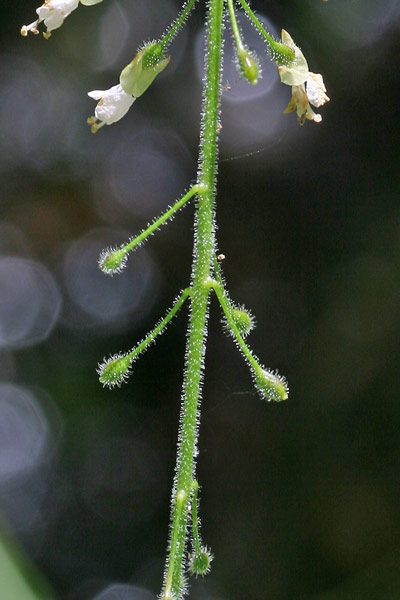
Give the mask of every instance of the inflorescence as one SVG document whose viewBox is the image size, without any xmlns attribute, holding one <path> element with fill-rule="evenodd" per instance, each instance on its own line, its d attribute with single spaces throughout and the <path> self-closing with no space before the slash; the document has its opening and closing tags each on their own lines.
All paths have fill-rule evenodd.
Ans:
<svg viewBox="0 0 400 600">
<path fill-rule="evenodd" d="M 204 87 L 204 106 L 200 148 L 199 173 L 196 183 L 179 199 L 145 229 L 125 244 L 103 250 L 98 261 L 100 270 L 107 275 L 119 275 L 127 265 L 128 255 L 171 219 L 192 199 L 196 199 L 196 248 L 192 284 L 182 291 L 164 317 L 160 319 L 144 339 L 127 352 L 114 354 L 98 366 L 99 381 L 109 389 L 121 386 L 130 377 L 132 365 L 166 328 L 188 299 L 191 306 L 192 325 L 198 310 L 197 301 L 201 296 L 203 320 L 198 328 L 198 339 L 190 346 L 193 331 L 189 327 L 187 365 L 199 347 L 194 377 L 186 377 L 184 388 L 184 402 L 188 397 L 188 387 L 192 385 L 193 404 L 189 413 L 183 403 L 176 474 L 172 497 L 172 517 L 169 553 L 160 600 L 181 600 L 186 591 L 185 556 L 188 522 L 191 521 L 192 550 L 189 556 L 188 572 L 195 576 L 208 574 L 213 556 L 210 550 L 201 541 L 198 513 L 198 482 L 194 479 L 199 402 L 204 362 L 204 342 L 206 335 L 209 294 L 214 293 L 221 308 L 223 328 L 232 337 L 249 367 L 254 384 L 262 399 L 278 402 L 288 399 L 288 386 L 285 378 L 263 366 L 245 341 L 255 326 L 255 319 L 249 309 L 230 300 L 220 265 L 225 255 L 212 256 L 216 249 L 213 204 L 215 191 L 221 73 L 223 13 L 226 6 L 228 10 L 236 52 L 235 61 L 240 74 L 250 85 L 257 85 L 261 73 L 260 60 L 246 45 L 237 22 L 234 0 L 208 0 L 208 49 L 207 72 Z M 126 115 L 137 98 L 141 97 L 170 62 L 169 46 L 184 25 L 197 0 L 186 0 L 179 14 L 159 39 L 142 45 L 133 58 L 121 71 L 118 82 L 107 89 L 90 91 L 88 95 L 97 102 L 94 113 L 87 121 L 94 134 L 103 126 L 115 124 Z M 282 30 L 281 40 L 275 40 L 266 30 L 245 0 L 237 0 L 244 12 L 266 43 L 270 59 L 276 64 L 281 82 L 291 87 L 292 97 L 284 113 L 296 112 L 300 125 L 309 120 L 318 123 L 322 120 L 321 115 L 314 112 L 311 106 L 319 108 L 329 101 L 322 75 L 310 72 L 304 55 L 287 31 Z M 30 32 L 37 35 L 42 21 L 47 30 L 42 34 L 47 39 L 80 4 L 87 6 L 98 4 L 103 0 L 46 0 L 36 11 L 38 18 L 30 24 L 22 26 L 21 33 L 25 37 Z M 206 276 L 196 275 L 197 261 L 196 253 L 202 244 L 199 221 L 199 209 L 207 205 L 209 228 L 203 231 L 207 268 Z M 182 467 L 186 441 L 190 436 L 192 440 L 187 445 L 189 469 Z M 185 419 L 192 418 L 186 429 Z M 197 380 L 197 390 L 192 384 Z"/>
</svg>

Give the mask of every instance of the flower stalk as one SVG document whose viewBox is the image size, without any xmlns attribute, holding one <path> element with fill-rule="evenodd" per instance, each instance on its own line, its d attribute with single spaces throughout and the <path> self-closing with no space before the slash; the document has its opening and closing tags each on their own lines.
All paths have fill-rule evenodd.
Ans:
<svg viewBox="0 0 400 600">
<path fill-rule="evenodd" d="M 207 320 L 213 257 L 215 253 L 215 240 L 214 205 L 216 186 L 216 163 L 218 151 L 218 135 L 222 58 L 223 0 L 210 0 L 208 7 L 208 30 L 206 75 L 203 89 L 202 134 L 200 145 L 200 156 L 198 178 L 198 183 L 201 187 L 196 208 L 196 232 L 194 246 L 194 263 L 192 276 L 191 310 L 189 332 L 186 350 L 186 365 L 181 414 L 181 426 L 175 478 L 172 496 L 172 527 L 169 551 L 166 563 L 166 574 L 162 600 L 180 599 L 184 590 L 184 559 L 188 525 L 189 505 L 193 481 L 195 477 L 195 463 L 199 418 L 198 414 L 201 392 L 202 375 L 205 347 Z M 182 503 L 177 502 L 178 494 L 182 491 L 186 492 Z"/>
<path fill-rule="evenodd" d="M 133 251 L 145 241 L 163 225 L 167 223 L 179 210 L 201 190 L 201 186 L 195 185 L 182 197 L 178 200 L 164 213 L 137 236 L 132 239 L 118 248 L 109 248 L 101 252 L 98 263 L 100 268 L 105 274 L 113 275 L 120 272 L 126 264 L 128 254 Z"/>
<path fill-rule="evenodd" d="M 168 29 L 164 36 L 161 38 L 160 43 L 163 50 L 167 48 L 182 27 L 197 1 L 198 0 L 187 0 L 178 16 Z"/>
<path fill-rule="evenodd" d="M 236 17 L 233 0 L 228 0 L 228 9 L 230 17 L 232 30 L 236 46 L 239 66 L 244 77 L 253 85 L 257 85 L 258 81 L 259 71 L 258 66 L 256 61 L 243 42 L 241 37 L 239 28 Z"/>
<path fill-rule="evenodd" d="M 267 31 L 251 9 L 246 0 L 238 0 L 253 25 L 267 43 L 271 51 L 271 58 L 279 64 L 285 64 L 294 60 L 294 51 L 286 45 L 276 41 Z"/>
<path fill-rule="evenodd" d="M 138 344 L 130 351 L 124 354 L 120 354 L 114 355 L 99 365 L 98 371 L 100 384 L 111 389 L 116 386 L 120 386 L 130 376 L 132 363 L 155 341 L 157 337 L 163 333 L 167 326 L 173 318 L 179 311 L 184 303 L 191 293 L 191 288 L 186 288 L 175 301 L 174 305 L 167 313 L 165 317 L 159 321 L 150 333 Z"/>
</svg>

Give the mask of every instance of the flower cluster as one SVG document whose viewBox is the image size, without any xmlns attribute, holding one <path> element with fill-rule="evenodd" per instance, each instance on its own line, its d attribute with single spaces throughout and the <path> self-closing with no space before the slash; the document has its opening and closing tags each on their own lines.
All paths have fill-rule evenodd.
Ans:
<svg viewBox="0 0 400 600">
<path fill-rule="evenodd" d="M 110 125 L 120 120 L 128 111 L 137 97 L 141 96 L 151 84 L 155 78 L 168 65 L 170 57 L 164 57 L 164 45 L 160 42 L 152 42 L 141 49 L 134 58 L 122 71 L 120 75 L 120 83 L 105 90 L 93 90 L 88 93 L 89 97 L 98 101 L 94 115 L 87 120 L 94 134 L 104 125 Z M 42 34 L 47 40 L 51 35 L 51 31 L 61 27 L 65 19 L 78 7 L 79 3 L 89 6 L 102 2 L 102 0 L 44 0 L 44 4 L 36 10 L 38 17 L 35 21 L 21 28 L 21 35 L 26 36 L 30 32 L 38 36 L 39 32 L 38 25 L 43 22 L 47 30 Z"/>
<path fill-rule="evenodd" d="M 36 35 L 39 34 L 38 26 L 42 21 L 46 27 L 46 32 L 42 33 L 47 40 L 51 35 L 51 31 L 59 28 L 67 17 L 78 7 L 79 3 L 88 6 L 99 3 L 103 0 L 45 0 L 42 6 L 38 7 L 36 11 L 38 19 L 28 25 L 24 25 L 21 29 L 21 35 L 26 36 L 31 32 Z"/>
<path fill-rule="evenodd" d="M 131 62 L 123 70 L 120 75 L 120 83 L 108 89 L 89 91 L 88 96 L 98 101 L 94 114 L 87 121 L 93 133 L 105 125 L 110 125 L 120 120 L 128 111 L 136 99 L 146 91 L 156 77 L 168 64 L 170 58 L 164 56 L 164 42 L 151 42 L 142 48 Z M 309 71 L 306 59 L 287 31 L 282 30 L 281 44 L 275 43 L 269 35 L 265 33 L 267 39 L 274 48 L 281 82 L 292 87 L 292 97 L 284 113 L 297 112 L 299 123 L 303 125 L 306 119 L 321 123 L 322 118 L 320 114 L 314 112 L 310 105 L 318 108 L 329 101 L 322 76 Z M 52 31 L 60 27 L 68 16 L 81 4 L 89 6 L 102 2 L 102 0 L 44 0 L 43 4 L 36 11 L 38 18 L 33 22 L 21 28 L 21 34 L 26 37 L 28 33 L 39 34 L 38 25 L 43 21 L 47 31 L 42 33 L 46 39 L 50 37 Z M 230 9 L 233 28 L 238 49 L 238 64 L 243 75 L 253 85 L 257 85 L 259 73 L 257 61 L 242 43 L 232 5 Z M 232 4 L 232 0 L 228 0 L 228 5 Z"/>
</svg>

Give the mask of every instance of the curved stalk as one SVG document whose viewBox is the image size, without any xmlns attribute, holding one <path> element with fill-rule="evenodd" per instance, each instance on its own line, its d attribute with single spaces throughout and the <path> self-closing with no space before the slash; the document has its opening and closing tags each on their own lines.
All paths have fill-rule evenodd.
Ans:
<svg viewBox="0 0 400 600">
<path fill-rule="evenodd" d="M 180 600 L 184 593 L 184 559 L 187 535 L 189 507 L 193 480 L 195 476 L 195 462 L 199 417 L 199 412 L 209 299 L 211 288 L 209 284 L 212 272 L 212 263 L 215 252 L 214 221 L 214 204 L 216 185 L 216 169 L 220 98 L 221 92 L 222 42 L 223 14 L 224 0 L 209 0 L 208 9 L 208 32 L 206 73 L 203 90 L 202 134 L 200 146 L 198 181 L 199 188 L 196 210 L 194 253 L 192 276 L 191 310 L 189 330 L 186 351 L 186 366 L 182 400 L 181 421 L 176 469 L 172 497 L 171 517 L 172 521 L 169 552 L 167 559 L 163 595 L 162 600 Z"/>
<path fill-rule="evenodd" d="M 273 59 L 279 64 L 284 64 L 294 59 L 294 53 L 292 49 L 285 45 L 277 41 L 269 34 L 251 9 L 246 0 L 238 0 L 254 27 L 255 27 L 264 39 L 269 45 Z"/>
</svg>

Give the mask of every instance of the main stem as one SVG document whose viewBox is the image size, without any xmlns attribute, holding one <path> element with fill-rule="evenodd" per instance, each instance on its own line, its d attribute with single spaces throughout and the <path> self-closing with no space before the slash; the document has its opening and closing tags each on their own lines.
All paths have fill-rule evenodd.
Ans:
<svg viewBox="0 0 400 600">
<path fill-rule="evenodd" d="M 209 297 L 211 289 L 212 262 L 215 251 L 214 203 L 216 186 L 216 170 L 221 83 L 223 10 L 224 0 L 209 0 L 207 21 L 208 31 L 206 73 L 203 90 L 203 103 L 198 181 L 199 190 L 196 211 L 196 219 L 192 281 L 191 310 L 188 340 L 186 350 L 186 364 L 176 471 L 172 495 L 172 520 L 169 552 L 167 560 L 163 596 L 163 600 L 180 600 L 184 593 L 184 558 L 187 535 L 189 510 L 192 485 L 195 474 L 195 461 L 199 419 L 199 406 L 201 393 L 203 361 L 204 360 Z"/>
</svg>

